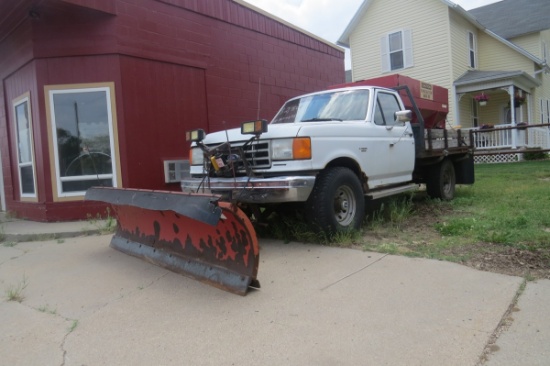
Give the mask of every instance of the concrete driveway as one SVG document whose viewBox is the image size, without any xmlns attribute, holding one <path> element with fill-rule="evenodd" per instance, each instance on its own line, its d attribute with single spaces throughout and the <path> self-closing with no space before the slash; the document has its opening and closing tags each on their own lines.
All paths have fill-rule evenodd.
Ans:
<svg viewBox="0 0 550 366">
<path fill-rule="evenodd" d="M 4 290 L 0 306 L 0 363 L 9 365 L 476 365 L 487 358 L 489 365 L 550 365 L 550 324 L 547 308 L 550 298 L 550 281 L 530 282 L 525 286 L 522 278 L 477 271 L 457 264 L 297 243 L 285 244 L 279 241 L 262 240 L 259 277 L 262 289 L 240 297 L 186 278 L 109 248 L 110 235 L 102 235 L 0 245 L 0 289 Z M 23 299 L 21 303 L 7 300 L 7 292 L 19 289 Z M 497 341 L 496 334 L 505 331 Z"/>
</svg>

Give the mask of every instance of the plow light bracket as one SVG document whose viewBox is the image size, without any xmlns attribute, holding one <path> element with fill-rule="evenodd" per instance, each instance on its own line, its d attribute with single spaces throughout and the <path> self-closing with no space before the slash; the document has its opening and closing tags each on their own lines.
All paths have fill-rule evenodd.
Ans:
<svg viewBox="0 0 550 366">
<path fill-rule="evenodd" d="M 187 131 L 186 134 L 186 141 L 191 142 L 198 142 L 202 141 L 205 137 L 206 134 L 204 130 L 202 129 L 198 129 L 196 130 Z"/>
<path fill-rule="evenodd" d="M 267 120 L 255 120 L 257 121 L 253 121 L 243 122 L 241 125 L 241 134 L 248 134 L 257 135 L 257 136 L 268 131 L 268 124 Z"/>
</svg>

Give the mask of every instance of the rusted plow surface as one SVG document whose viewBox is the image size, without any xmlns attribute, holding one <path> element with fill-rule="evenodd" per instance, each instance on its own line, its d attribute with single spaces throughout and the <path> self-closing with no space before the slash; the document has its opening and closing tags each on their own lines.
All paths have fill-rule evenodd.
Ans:
<svg viewBox="0 0 550 366">
<path fill-rule="evenodd" d="M 117 219 L 118 227 L 111 241 L 111 247 L 123 252 L 146 260 L 152 263 L 227 291 L 245 296 L 249 287 L 259 288 L 257 277 L 259 261 L 259 247 L 255 231 L 248 217 L 239 209 L 226 202 L 221 202 L 217 196 L 188 194 L 172 192 L 107 188 L 90 188 L 86 194 L 86 199 L 110 203 Z"/>
</svg>

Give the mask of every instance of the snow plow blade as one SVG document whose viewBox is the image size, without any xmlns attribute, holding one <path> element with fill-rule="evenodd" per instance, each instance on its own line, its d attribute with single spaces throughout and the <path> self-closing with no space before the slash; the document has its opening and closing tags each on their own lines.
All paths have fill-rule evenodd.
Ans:
<svg viewBox="0 0 550 366">
<path fill-rule="evenodd" d="M 260 288 L 259 283 L 256 277 L 259 263 L 259 247 L 255 231 L 249 219 L 240 209 L 220 200 L 218 196 L 129 189 L 101 188 L 91 188 L 86 193 L 86 199 L 109 203 L 115 213 L 118 225 L 110 246 L 120 251 L 146 260 L 175 272 L 198 280 L 227 291 L 245 296 L 249 287 Z"/>
</svg>

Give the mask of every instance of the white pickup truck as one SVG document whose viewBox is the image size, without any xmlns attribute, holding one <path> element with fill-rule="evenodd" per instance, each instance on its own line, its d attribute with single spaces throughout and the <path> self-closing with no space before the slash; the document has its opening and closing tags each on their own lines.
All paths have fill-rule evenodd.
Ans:
<svg viewBox="0 0 550 366">
<path fill-rule="evenodd" d="M 304 211 L 304 215 L 312 225 L 328 233 L 359 228 L 364 218 L 366 201 L 397 194 L 418 188 L 420 184 L 425 184 L 430 197 L 446 200 L 454 199 L 455 184 L 470 184 L 474 183 L 473 146 L 468 135 L 464 136 L 457 130 L 426 129 L 419 111 L 406 110 L 400 90 L 365 85 L 329 90 L 300 96 L 287 101 L 269 124 L 265 121 L 245 122 L 241 128 L 207 134 L 203 130 L 189 132 L 192 143 L 190 156 L 191 176 L 180 181 L 183 192 L 218 194 L 257 215 L 267 209 L 289 204 Z M 414 101 L 409 91 L 408 96 L 415 107 Z"/>
</svg>

